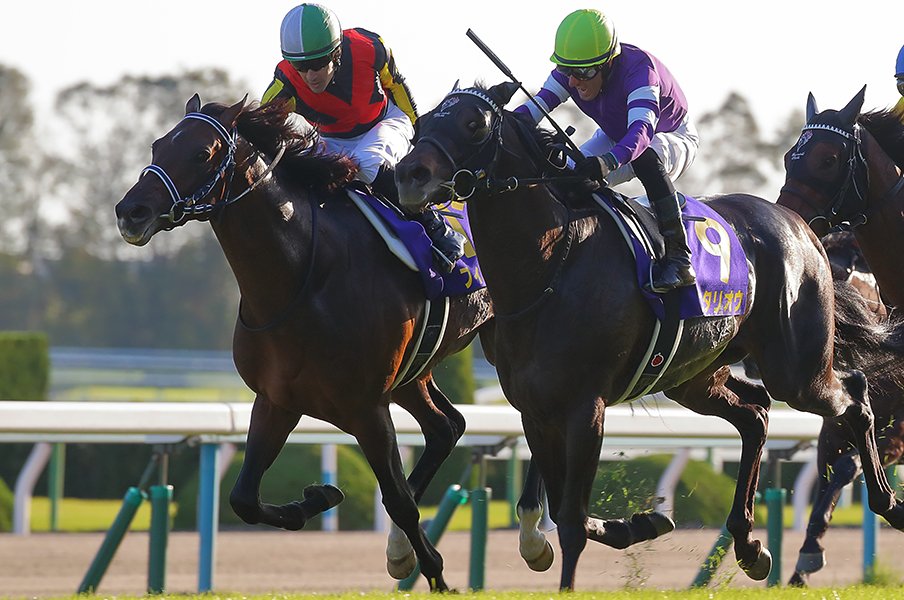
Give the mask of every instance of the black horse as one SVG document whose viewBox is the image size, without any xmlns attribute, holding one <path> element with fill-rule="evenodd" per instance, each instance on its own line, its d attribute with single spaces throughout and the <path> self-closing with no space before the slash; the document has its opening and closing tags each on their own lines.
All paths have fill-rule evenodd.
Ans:
<svg viewBox="0 0 904 600">
<path fill-rule="evenodd" d="M 285 102 L 245 108 L 244 101 L 228 106 L 212 103 L 202 107 L 197 94 L 186 104 L 186 117 L 153 144 L 153 164 L 115 207 L 120 231 L 127 243 L 142 246 L 157 233 L 196 220 L 209 220 L 235 276 L 242 296 L 232 348 L 238 373 L 256 394 L 243 466 L 230 497 L 231 506 L 244 521 L 295 530 L 342 500 L 342 493 L 331 485 L 312 485 L 304 490 L 302 500 L 280 505 L 261 503 L 259 483 L 303 414 L 328 421 L 356 438 L 380 485 L 386 510 L 399 529 L 393 528 L 387 550 L 388 570 L 394 578 L 408 577 L 418 562 L 432 590 L 445 590 L 442 558 L 420 528 L 417 504 L 427 486 L 464 431 L 465 420 L 434 383 L 430 370 L 437 362 L 468 345 L 480 329 L 484 337 L 492 333 L 492 308 L 486 290 L 450 299 L 449 317 L 439 348 L 418 377 L 395 388 L 412 353 L 424 318 L 425 292 L 417 275 L 394 258 L 342 188 L 354 177 L 356 166 L 344 156 L 321 156 L 311 151 L 314 138 L 292 129 Z M 389 410 L 390 400 L 413 414 L 424 434 L 426 448 L 406 481 Z M 182 197 L 176 190 L 199 190 L 190 197 Z"/>
<path fill-rule="evenodd" d="M 478 87 L 452 91 L 437 108 L 420 118 L 419 138 L 412 152 L 398 164 L 396 174 L 402 203 L 412 209 L 447 197 L 464 179 L 455 172 L 471 173 L 473 194 L 468 201 L 472 231 L 496 313 L 495 363 L 507 398 L 521 411 L 525 434 L 547 490 L 552 520 L 556 521 L 563 558 L 560 587 L 573 590 L 578 559 L 588 540 L 604 541 L 607 524 L 588 516 L 588 500 L 599 457 L 606 406 L 622 399 L 646 353 L 657 319 L 643 299 L 633 260 L 614 219 L 591 203 L 585 185 L 548 182 L 557 142 L 546 132 L 503 108 L 518 87 L 507 82 L 488 89 Z M 825 253 L 807 225 L 794 213 L 753 196 L 730 193 L 707 201 L 737 232 L 750 266 L 743 315 L 687 320 L 672 364 L 651 391 L 662 391 L 691 410 L 728 419 L 742 435 L 742 453 L 735 498 L 727 521 L 741 568 L 753 579 L 764 579 L 771 569 L 771 555 L 752 535 L 754 495 L 772 396 L 802 410 L 845 421 L 858 448 L 868 486 L 870 507 L 897 528 L 904 528 L 904 506 L 897 504 L 878 457 L 865 377 L 859 371 L 833 368 L 834 293 Z M 731 375 L 729 365 L 751 354 L 761 368 L 765 387 Z"/>
</svg>

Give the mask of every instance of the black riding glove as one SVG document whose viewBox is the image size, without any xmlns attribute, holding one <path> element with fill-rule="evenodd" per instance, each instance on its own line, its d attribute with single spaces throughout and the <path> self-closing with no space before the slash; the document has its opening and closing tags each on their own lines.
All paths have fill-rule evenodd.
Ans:
<svg viewBox="0 0 904 600">
<path fill-rule="evenodd" d="M 613 169 L 614 159 L 609 152 L 603 156 L 588 156 L 576 163 L 575 168 L 576 173 L 591 180 L 603 183 L 608 175 Z"/>
</svg>

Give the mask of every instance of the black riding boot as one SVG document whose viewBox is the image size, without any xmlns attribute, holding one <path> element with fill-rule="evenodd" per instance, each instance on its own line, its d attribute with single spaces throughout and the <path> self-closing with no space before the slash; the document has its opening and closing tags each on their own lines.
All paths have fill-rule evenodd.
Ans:
<svg viewBox="0 0 904 600">
<path fill-rule="evenodd" d="M 424 226 L 425 230 L 433 245 L 433 262 L 435 267 L 445 273 L 451 273 L 454 268 L 456 261 L 464 255 L 467 240 L 464 235 L 456 231 L 450 226 L 446 222 L 436 210 L 426 209 L 421 213 L 411 217 Z"/>
<path fill-rule="evenodd" d="M 653 265 L 652 276 L 652 284 L 646 286 L 648 290 L 658 294 L 666 293 L 676 288 L 694 285 L 696 278 L 691 262 L 691 255 L 687 240 L 685 229 L 681 220 L 681 210 L 678 193 L 674 193 L 669 196 L 658 199 L 652 202 L 659 226 L 660 231 L 664 238 L 665 246 L 665 256 Z"/>
</svg>

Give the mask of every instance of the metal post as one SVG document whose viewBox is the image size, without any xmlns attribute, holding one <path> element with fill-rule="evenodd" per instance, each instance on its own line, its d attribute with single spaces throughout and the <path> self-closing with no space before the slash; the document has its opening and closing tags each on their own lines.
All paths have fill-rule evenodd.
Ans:
<svg viewBox="0 0 904 600">
<path fill-rule="evenodd" d="M 433 545 L 437 545 L 451 518 L 457 508 L 468 501 L 469 494 L 466 490 L 462 490 L 460 485 L 454 484 L 448 488 L 444 497 L 439 506 L 436 514 L 427 527 L 425 534 Z M 406 579 L 399 581 L 398 590 L 403 591 L 411 590 L 420 573 L 419 565 Z"/>
<path fill-rule="evenodd" d="M 216 553 L 216 540 L 218 528 L 219 512 L 220 457 L 221 451 L 221 445 L 216 443 L 203 443 L 200 450 L 198 512 L 199 552 L 198 588 L 199 593 L 210 592 L 213 587 Z"/>
<path fill-rule="evenodd" d="M 488 535 L 488 520 L 489 506 L 492 496 L 491 488 L 483 487 L 471 491 L 470 495 L 471 501 L 472 519 L 470 553 L 469 574 L 469 588 L 474 591 L 483 590 L 485 585 L 485 572 L 486 550 Z"/>
<path fill-rule="evenodd" d="M 723 525 L 716 541 L 691 585 L 692 588 L 704 587 L 707 586 L 714 576 L 726 555 L 733 545 L 733 538 L 728 531 L 726 525 Z"/>
<path fill-rule="evenodd" d="M 168 541 L 168 535 L 170 527 L 169 508 L 173 493 L 173 485 L 156 485 L 150 487 L 151 517 L 149 539 L 148 583 L 147 588 L 148 594 L 162 594 L 165 590 L 166 568 L 166 556 Z"/>
<path fill-rule="evenodd" d="M 511 447 L 511 456 L 508 461 L 507 468 L 507 496 L 509 507 L 509 526 L 513 528 L 518 528 L 519 522 L 517 511 L 517 505 L 523 486 L 523 479 L 522 464 L 517 453 L 517 444 Z"/>
<path fill-rule="evenodd" d="M 142 502 L 146 497 L 145 493 L 137 487 L 130 487 L 124 497 L 123 504 L 120 509 L 105 537 L 103 542 L 77 590 L 78 594 L 94 592 L 97 588 L 138 509 Z"/>
<path fill-rule="evenodd" d="M 59 531 L 59 514 L 61 502 L 64 495 L 65 451 L 65 444 L 61 443 L 55 443 L 52 447 L 49 466 L 48 479 L 48 494 L 50 501 L 50 531 L 55 532 Z"/>
<path fill-rule="evenodd" d="M 863 515 L 863 559 L 862 563 L 863 579 L 863 583 L 871 583 L 875 581 L 876 553 L 879 524 L 875 514 L 872 511 L 869 506 L 867 486 L 865 480 L 861 479 L 861 488 L 862 492 L 861 496 Z"/>
<path fill-rule="evenodd" d="M 325 444 L 321 446 L 321 475 L 323 483 L 337 486 L 337 464 L 338 460 L 337 455 L 337 446 L 334 444 Z M 322 513 L 322 530 L 332 532 L 338 531 L 338 507 L 334 507 Z"/>
<path fill-rule="evenodd" d="M 767 508 L 767 525 L 768 547 L 772 557 L 772 568 L 767 578 L 767 587 L 780 586 L 782 580 L 781 567 L 782 556 L 783 516 L 783 509 L 787 492 L 781 488 L 770 488 L 765 491 L 765 501 Z"/>
</svg>

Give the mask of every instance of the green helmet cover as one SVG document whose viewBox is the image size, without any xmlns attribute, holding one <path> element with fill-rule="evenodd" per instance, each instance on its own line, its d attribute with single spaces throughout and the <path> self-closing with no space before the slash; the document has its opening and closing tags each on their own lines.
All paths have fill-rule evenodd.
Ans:
<svg viewBox="0 0 904 600">
<path fill-rule="evenodd" d="M 596 9 L 580 9 L 571 13 L 563 19 L 556 32 L 554 51 L 550 58 L 553 63 L 564 66 L 577 67 L 585 67 L 606 64 L 621 52 L 614 27 L 609 18 Z"/>
<path fill-rule="evenodd" d="M 280 35 L 282 56 L 286 59 L 293 61 L 305 61 L 320 58 L 328 55 L 340 45 L 342 36 L 342 31 L 338 18 L 330 9 L 318 4 L 309 4 L 305 3 L 295 7 L 287 13 L 282 22 Z"/>
</svg>

